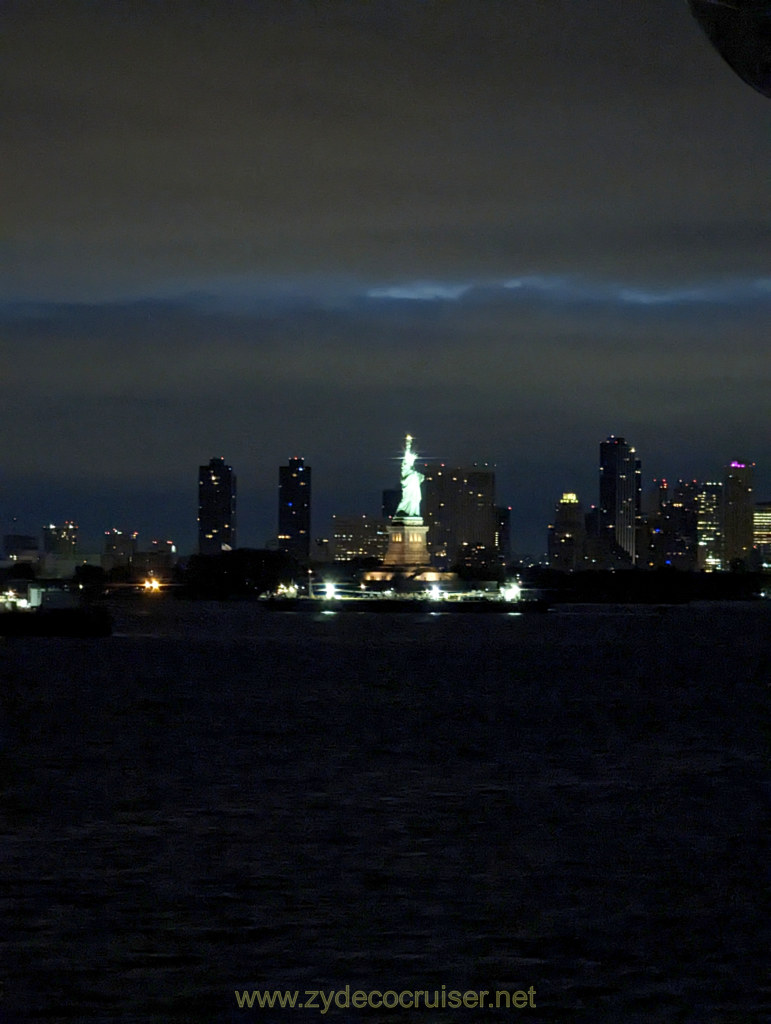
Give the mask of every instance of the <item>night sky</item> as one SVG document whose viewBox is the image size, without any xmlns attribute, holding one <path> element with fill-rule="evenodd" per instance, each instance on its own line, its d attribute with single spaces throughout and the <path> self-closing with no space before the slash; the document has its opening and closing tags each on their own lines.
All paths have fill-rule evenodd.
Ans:
<svg viewBox="0 0 771 1024">
<path fill-rule="evenodd" d="M 260 547 L 276 530 L 277 466 L 295 454 L 306 458 L 314 473 L 314 535 L 327 533 L 329 514 L 379 513 L 381 489 L 396 485 L 401 438 L 410 431 L 420 455 L 450 462 L 495 462 L 500 503 L 512 505 L 515 550 L 543 552 L 547 524 L 563 490 L 576 490 L 586 506 L 597 500 L 598 444 L 612 432 L 637 446 L 645 477 L 717 478 L 731 459 L 755 461 L 757 498 L 771 500 L 770 360 L 771 288 L 771 103 L 740 80 L 712 49 L 683 0 L 501 0 L 366 2 L 4 2 L 0 11 L 1 148 L 0 305 L 2 404 L 0 423 L 0 527 L 35 534 L 43 522 L 73 519 L 93 538 L 109 527 L 140 531 L 140 542 L 172 536 L 183 551 L 195 546 L 198 465 L 223 454 L 239 476 L 239 544 Z"/>
</svg>

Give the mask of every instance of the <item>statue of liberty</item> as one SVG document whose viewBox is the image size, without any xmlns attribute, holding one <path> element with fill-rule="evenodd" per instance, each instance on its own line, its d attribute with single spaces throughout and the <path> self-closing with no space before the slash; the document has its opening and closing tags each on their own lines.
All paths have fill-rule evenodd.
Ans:
<svg viewBox="0 0 771 1024">
<path fill-rule="evenodd" d="M 401 486 L 402 490 L 401 499 L 394 516 L 395 520 L 407 518 L 420 518 L 421 484 L 426 477 L 413 467 L 418 456 L 412 449 L 412 436 L 406 435 L 405 448 L 401 465 Z"/>
</svg>

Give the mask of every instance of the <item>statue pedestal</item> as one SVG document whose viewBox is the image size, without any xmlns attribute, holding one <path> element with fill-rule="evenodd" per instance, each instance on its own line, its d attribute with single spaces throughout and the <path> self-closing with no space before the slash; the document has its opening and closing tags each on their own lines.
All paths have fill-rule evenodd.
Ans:
<svg viewBox="0 0 771 1024">
<path fill-rule="evenodd" d="M 426 543 L 428 527 L 423 524 L 422 517 L 406 517 L 394 521 L 387 526 L 389 537 L 389 545 L 383 561 L 383 567 L 415 568 L 422 566 L 428 567 L 430 563 L 430 558 Z"/>
<path fill-rule="evenodd" d="M 389 545 L 381 568 L 368 571 L 362 579 L 375 590 L 394 589 L 403 593 L 424 592 L 428 584 L 452 583 L 456 581 L 455 574 L 442 572 L 432 567 L 426 541 L 428 530 L 421 517 L 403 517 L 387 525 L 389 536 Z"/>
</svg>

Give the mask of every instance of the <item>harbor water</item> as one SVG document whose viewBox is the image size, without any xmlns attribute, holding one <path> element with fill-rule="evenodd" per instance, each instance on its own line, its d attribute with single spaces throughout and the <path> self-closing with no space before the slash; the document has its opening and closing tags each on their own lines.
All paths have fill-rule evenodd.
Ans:
<svg viewBox="0 0 771 1024">
<path fill-rule="evenodd" d="M 564 1022 L 746 1024 L 771 1018 L 768 966 L 769 807 L 768 708 L 771 677 L 771 602 L 665 607 L 562 607 L 543 615 L 270 614 L 255 604 L 187 602 L 153 597 L 115 609 L 115 634 L 95 639 L 7 638 L 0 645 L 0 1021 L 301 1021 L 323 1015 L 318 1009 L 239 1009 L 235 992 L 308 991 L 536 991 L 524 1009 L 328 1007 L 331 1020 L 524 1020 L 532 1024 Z"/>
</svg>

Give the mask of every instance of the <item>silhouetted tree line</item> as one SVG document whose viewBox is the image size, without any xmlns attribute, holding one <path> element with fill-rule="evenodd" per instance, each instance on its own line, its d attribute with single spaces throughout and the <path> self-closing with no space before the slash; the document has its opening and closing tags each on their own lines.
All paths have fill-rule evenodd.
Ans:
<svg viewBox="0 0 771 1024">
<path fill-rule="evenodd" d="M 738 572 L 715 572 L 711 573 L 687 572 L 672 568 L 664 568 L 653 570 L 591 571 L 568 573 L 541 567 L 533 567 L 521 573 L 524 584 L 547 590 L 553 602 L 626 603 L 678 603 L 703 600 L 749 600 L 757 597 L 769 578 L 758 573 Z"/>
<path fill-rule="evenodd" d="M 505 566 L 492 562 L 486 563 L 481 562 L 474 564 L 468 564 L 459 562 L 451 565 L 451 570 L 461 581 L 471 584 L 478 582 L 495 582 L 502 583 L 508 578 Z"/>
<path fill-rule="evenodd" d="M 177 579 L 182 586 L 177 592 L 178 596 L 219 600 L 257 598 L 262 594 L 274 592 L 280 584 L 290 584 L 298 575 L 298 565 L 297 561 L 285 552 L 245 548 L 213 555 L 192 555 L 180 570 Z"/>
</svg>

